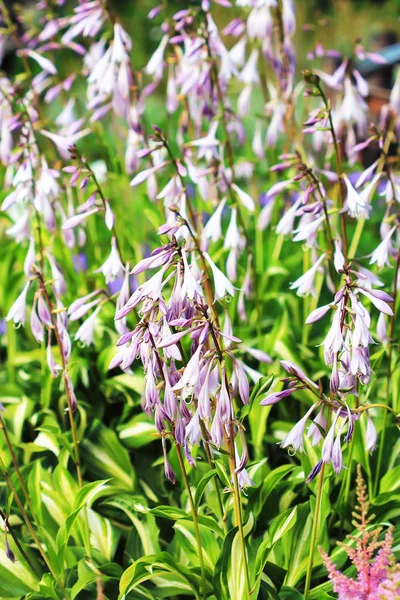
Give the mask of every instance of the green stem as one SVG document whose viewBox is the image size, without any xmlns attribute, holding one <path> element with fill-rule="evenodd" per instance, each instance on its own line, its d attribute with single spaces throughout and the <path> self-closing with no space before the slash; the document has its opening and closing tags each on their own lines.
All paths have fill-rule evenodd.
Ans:
<svg viewBox="0 0 400 600">
<path fill-rule="evenodd" d="M 8 321 L 7 326 L 7 370 L 9 383 L 14 384 L 16 380 L 15 373 L 15 367 L 16 349 L 17 351 L 16 342 L 15 328 L 12 321 Z"/>
<path fill-rule="evenodd" d="M 202 591 L 204 600 L 207 600 L 207 585 L 204 561 L 198 518 L 198 513 L 194 503 L 193 496 L 191 490 L 182 455 L 180 445 L 175 441 L 175 445 L 180 468 L 187 492 L 192 514 L 198 548 L 202 581 Z M 159 354 L 153 337 L 149 329 L 148 331 L 150 340 L 158 365 L 161 377 L 165 382 L 163 364 Z"/>
<path fill-rule="evenodd" d="M 235 525 L 238 526 L 239 534 L 241 545 L 245 578 L 245 586 L 247 598 L 250 598 L 251 594 L 251 589 L 247 555 L 243 524 L 241 498 L 237 472 L 236 471 L 236 462 L 234 445 L 233 441 L 234 437 L 233 424 L 230 422 L 230 437 L 226 440 L 228 449 L 230 453 L 229 458 L 230 471 L 233 481 L 233 495 L 234 505 Z"/>
<path fill-rule="evenodd" d="M 340 210 L 341 210 L 340 215 L 342 235 L 343 251 L 343 256 L 344 254 L 346 265 L 348 261 L 348 246 L 346 226 L 345 213 L 343 212 L 345 200 L 344 190 L 341 181 L 341 162 L 338 142 L 335 131 L 332 118 L 331 108 L 327 99 L 322 89 L 318 87 L 319 90 L 328 113 L 329 125 L 330 131 L 331 131 L 334 148 L 336 168 L 336 174 L 337 172 L 339 190 Z"/>
<path fill-rule="evenodd" d="M 5 463 L 0 455 L 0 467 L 9 488 L 12 493 L 24 521 L 49 571 L 54 579 L 60 586 L 64 593 L 64 598 L 68 598 L 65 588 L 62 582 L 58 577 L 51 564 L 30 520 L 30 519 L 18 495 L 15 487 L 8 472 Z"/>
<path fill-rule="evenodd" d="M 192 514 L 199 556 L 202 582 L 202 595 L 205 600 L 207 600 L 207 584 L 203 552 L 198 517 L 198 513 L 194 503 L 193 497 L 190 486 L 183 459 L 180 445 L 176 441 L 175 444 L 179 464 L 182 474 L 187 492 Z"/>
<path fill-rule="evenodd" d="M 24 482 L 17 462 L 15 453 L 10 439 L 2 416 L 0 414 L 0 428 L 3 432 L 6 444 L 12 460 L 13 465 L 25 499 L 28 507 L 31 513 L 33 514 L 32 506 L 29 495 Z"/>
<path fill-rule="evenodd" d="M 392 140 L 393 131 L 396 121 L 396 116 L 392 116 L 386 135 L 379 162 L 376 172 L 377 176 L 380 172 L 381 174 L 385 166 L 386 157 L 389 150 L 390 144 Z M 365 219 L 358 220 L 356 228 L 354 232 L 351 244 L 349 251 L 349 258 L 351 261 L 355 257 L 364 226 L 365 222 Z"/>
<path fill-rule="evenodd" d="M 2 518 L 6 525 L 5 525 L 14 542 L 20 553 L 32 571 L 35 575 L 41 578 L 42 574 L 38 572 L 33 564 L 22 547 L 15 532 L 13 528 L 10 524 L 6 515 L 1 508 L 0 511 L 0 517 Z"/>
<path fill-rule="evenodd" d="M 313 524 L 311 536 L 309 556 L 307 569 L 305 586 L 304 595 L 304 600 L 307 600 L 311 584 L 312 570 L 313 568 L 314 554 L 319 534 L 319 522 L 322 497 L 323 482 L 324 478 L 325 464 L 323 464 L 319 475 L 317 492 L 315 509 L 313 519 Z"/>
<path fill-rule="evenodd" d="M 304 600 L 307 600 L 311 584 L 312 573 L 314 558 L 314 554 L 319 535 L 319 522 L 322 499 L 322 493 L 325 468 L 325 463 L 323 463 L 319 475 L 315 509 L 313 519 L 313 523 L 311 536 L 309 556 L 306 577 L 304 596 Z M 326 431 L 329 430 L 331 418 L 332 410 L 330 407 L 327 418 Z"/>
<path fill-rule="evenodd" d="M 386 403 L 389 407 L 392 388 L 391 384 L 392 368 L 392 357 L 394 341 L 394 337 L 396 314 L 396 304 L 398 288 L 397 287 L 397 283 L 400 266 L 400 250 L 397 256 L 392 296 L 394 301 L 393 304 L 393 314 L 390 319 L 390 324 L 388 346 L 388 351 L 386 381 Z M 379 448 L 376 470 L 374 489 L 374 496 L 376 495 L 378 488 L 384 450 L 387 424 L 388 411 L 385 411 L 384 415 L 384 419 Z M 396 406 L 393 406 L 393 410 L 395 411 Z"/>
<path fill-rule="evenodd" d="M 220 515 L 220 519 L 225 533 L 228 533 L 227 523 L 224 515 L 224 511 L 218 479 L 214 476 L 213 483 L 214 489 L 216 493 L 217 501 Z M 203 444 L 205 451 L 207 459 L 208 465 L 212 471 L 215 467 L 210 449 L 206 441 Z M 205 440 L 206 429 L 203 422 L 201 422 L 201 427 L 203 436 Z"/>
</svg>

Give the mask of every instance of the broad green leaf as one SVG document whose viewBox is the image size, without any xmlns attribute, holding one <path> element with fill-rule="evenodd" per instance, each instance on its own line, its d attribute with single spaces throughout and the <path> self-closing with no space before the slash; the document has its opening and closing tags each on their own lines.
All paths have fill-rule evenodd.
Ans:
<svg viewBox="0 0 400 600">
<path fill-rule="evenodd" d="M 279 600 L 303 600 L 303 595 L 299 592 L 293 588 L 284 585 L 280 590 L 278 596 Z"/>
<path fill-rule="evenodd" d="M 178 546 L 181 547 L 185 555 L 189 557 L 192 563 L 198 566 L 200 565 L 199 554 L 199 550 L 193 521 L 185 520 L 180 520 L 175 523 L 174 528 L 176 532 L 177 542 Z M 199 527 L 204 564 L 212 573 L 219 554 L 219 545 L 212 531 L 200 523 Z"/>
<path fill-rule="evenodd" d="M 381 479 L 379 489 L 379 493 L 382 494 L 389 492 L 393 492 L 395 490 L 400 487 L 400 464 L 383 475 Z"/>
<path fill-rule="evenodd" d="M 177 589 L 185 590 L 189 587 L 191 592 L 196 600 L 200 600 L 199 592 L 201 585 L 199 576 L 194 574 L 190 569 L 176 563 L 168 553 L 162 552 L 161 554 L 144 557 L 136 561 L 123 573 L 120 583 L 120 594 L 118 600 L 125 600 L 128 593 L 142 583 L 153 579 L 157 576 L 158 580 L 166 575 L 168 582 L 171 572 L 174 576 L 174 579 Z"/>
<path fill-rule="evenodd" d="M 274 545 L 295 525 L 297 518 L 297 507 L 295 507 L 286 511 L 282 513 L 276 518 L 272 522 L 268 532 L 269 537 L 272 545 Z"/>
<path fill-rule="evenodd" d="M 150 443 L 159 439 L 159 434 L 154 424 L 154 421 L 150 421 L 147 415 L 137 415 L 125 424 L 118 427 L 119 435 L 120 440 L 130 447 L 133 448 L 140 448 Z"/>
<path fill-rule="evenodd" d="M 194 504 L 197 510 L 199 506 L 204 492 L 207 486 L 217 474 L 217 469 L 212 469 L 205 474 L 196 486 L 196 489 L 194 497 Z"/>
<path fill-rule="evenodd" d="M 89 438 L 83 440 L 81 447 L 82 449 L 81 453 L 87 466 L 95 474 L 101 476 L 112 477 L 123 489 L 133 490 L 136 482 L 136 477 L 127 450 L 123 447 L 115 433 L 97 421 L 91 431 Z"/>
</svg>

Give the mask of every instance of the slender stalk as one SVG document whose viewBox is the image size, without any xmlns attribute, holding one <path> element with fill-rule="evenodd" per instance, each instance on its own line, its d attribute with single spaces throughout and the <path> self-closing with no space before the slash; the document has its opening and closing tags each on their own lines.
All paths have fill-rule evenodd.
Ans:
<svg viewBox="0 0 400 600">
<path fill-rule="evenodd" d="M 10 524 L 8 519 L 6 515 L 0 507 L 0 516 L 6 524 L 6 527 L 20 553 L 32 571 L 36 575 L 41 578 L 42 573 L 37 570 L 27 555 L 25 551 L 22 547 L 15 532 L 13 528 Z"/>
<path fill-rule="evenodd" d="M 240 492 L 236 468 L 236 459 L 234 449 L 231 440 L 233 440 L 233 426 L 231 425 L 230 437 L 225 436 L 225 440 L 230 456 L 229 461 L 230 469 L 234 485 L 233 493 L 234 499 L 234 504 L 235 520 L 239 530 L 241 542 L 246 583 L 248 598 L 250 595 L 250 584 L 246 548 L 243 529 Z M 207 264 L 196 235 L 193 230 L 189 222 L 185 219 L 184 221 L 194 242 L 197 251 L 205 274 L 205 285 L 206 297 L 212 320 L 205 309 L 205 317 L 210 323 L 210 331 L 218 357 L 220 364 L 224 362 L 222 351 L 214 331 L 214 326 L 212 319 L 218 325 L 218 315 L 214 307 L 212 287 Z M 177 161 L 172 152 L 165 137 L 161 136 L 160 139 L 165 147 L 174 166 L 177 174 L 180 179 L 181 185 L 186 197 L 186 202 L 193 224 L 197 223 L 189 195 L 183 178 L 179 171 Z M 226 134 L 228 137 L 227 148 L 229 147 L 228 153 L 233 167 L 233 156 L 228 133 L 226 129 Z M 217 81 L 219 89 L 219 96 L 222 100 L 223 105 L 222 92 Z M 228 380 L 225 386 L 229 389 Z M 156 345 L 152 342 L 154 349 Z M 238 216 L 241 214 L 238 209 Z M 156 354 L 159 360 L 158 353 Z"/>
<path fill-rule="evenodd" d="M 11 384 L 14 384 L 16 379 L 15 372 L 15 360 L 17 347 L 16 344 L 16 339 L 15 330 L 13 322 L 9 321 L 7 323 L 7 369 L 8 379 Z"/>
<path fill-rule="evenodd" d="M 400 250 L 397 256 L 392 295 L 393 299 L 393 314 L 390 318 L 390 326 L 389 330 L 387 366 L 386 379 L 386 403 L 389 407 L 392 387 L 391 385 L 392 367 L 392 357 L 394 342 L 394 335 L 396 315 L 396 304 L 398 288 L 397 282 L 400 268 Z M 384 415 L 383 426 L 379 447 L 375 478 L 374 487 L 374 497 L 376 494 L 378 489 L 383 456 L 387 425 L 388 411 L 385 411 Z M 393 410 L 397 407 L 393 406 Z"/>
<path fill-rule="evenodd" d="M 183 459 L 180 445 L 175 440 L 175 444 L 178 460 L 184 481 L 186 490 L 187 492 L 192 514 L 195 532 L 199 555 L 202 583 L 202 595 L 204 600 L 207 600 L 207 583 L 205 569 L 203 552 L 198 517 L 198 513 L 194 503 L 193 497 L 190 486 Z"/>
<path fill-rule="evenodd" d="M 220 519 L 224 529 L 225 533 L 229 532 L 228 531 L 226 519 L 224 514 L 224 510 L 221 495 L 220 489 L 217 478 L 213 478 L 214 489 L 216 493 L 217 499 L 220 515 Z M 211 470 L 214 469 L 213 459 L 209 448 L 207 443 L 203 443 L 207 459 L 208 464 Z M 204 429 L 204 425 L 202 421 L 201 424 L 202 430 Z M 203 433 L 204 435 L 204 430 Z"/>
<path fill-rule="evenodd" d="M 233 492 L 234 505 L 235 523 L 238 527 L 241 545 L 245 578 L 245 586 L 247 597 L 250 598 L 251 593 L 251 589 L 245 537 L 244 535 L 243 522 L 241 500 L 236 463 L 235 451 L 233 441 L 234 437 L 233 424 L 230 422 L 230 433 L 229 440 L 227 444 L 230 453 L 229 458 L 230 470 L 232 475 L 234 487 Z"/>
<path fill-rule="evenodd" d="M 103 205 L 103 207 L 106 211 L 107 202 L 105 196 L 99 183 L 94 172 L 86 161 L 84 161 L 81 155 L 75 146 L 73 152 L 77 157 L 82 166 L 88 171 L 94 183 Z M 114 222 L 111 230 L 116 242 L 116 246 L 122 263 L 123 261 L 121 247 L 118 235 L 116 229 Z"/>
<path fill-rule="evenodd" d="M 4 420 L 0 413 L 0 428 L 3 432 L 6 444 L 11 457 L 14 468 L 24 496 L 27 504 L 32 514 L 33 514 L 32 506 L 29 495 L 22 477 L 11 441 L 8 434 Z"/>
<path fill-rule="evenodd" d="M 229 454 L 229 466 L 234 486 L 233 487 L 234 513 L 235 517 L 235 523 L 238 527 L 241 544 L 245 576 L 247 597 L 250 598 L 251 590 L 249 572 L 245 539 L 243 527 L 241 500 L 240 490 L 238 480 L 235 450 L 233 441 L 234 439 L 234 434 L 233 423 L 230 421 L 229 428 L 229 438 L 225 432 L 224 438 Z M 210 331 L 214 344 L 221 367 L 224 365 L 224 357 L 214 330 L 213 324 L 210 321 Z M 226 389 L 229 390 L 229 383 L 227 379 L 226 370 L 225 373 L 225 381 Z"/>
<path fill-rule="evenodd" d="M 343 253 L 344 254 L 346 265 L 348 260 L 348 246 L 345 215 L 343 211 L 345 201 L 345 196 L 343 187 L 341 181 L 341 162 L 338 142 L 332 118 L 331 107 L 325 94 L 321 87 L 317 85 L 319 91 L 328 113 L 329 126 L 332 136 L 335 156 L 336 170 L 338 181 L 339 191 L 340 211 L 341 229 L 342 233 Z"/>
<path fill-rule="evenodd" d="M 315 509 L 313 518 L 313 522 L 310 545 L 309 557 L 308 561 L 304 594 L 304 600 L 307 600 L 311 584 L 312 573 L 314 558 L 314 554 L 319 535 L 319 523 L 322 499 L 322 493 L 325 468 L 325 463 L 323 463 L 319 475 Z M 326 430 L 329 430 L 332 412 L 330 407 L 327 418 Z"/>
<path fill-rule="evenodd" d="M 203 596 L 204 600 L 207 600 L 206 576 L 205 571 L 203 552 L 198 521 L 198 515 L 193 498 L 181 451 L 181 448 L 174 435 L 175 445 L 179 464 L 182 474 L 187 492 L 192 514 L 198 548 L 201 571 L 202 578 Z M 150 342 L 154 352 L 160 373 L 161 378 L 165 381 L 165 378 L 162 360 L 159 354 L 153 337 L 149 329 L 148 331 Z"/>
<path fill-rule="evenodd" d="M 317 492 L 315 510 L 313 518 L 313 524 L 311 536 L 310 547 L 307 570 L 304 594 L 304 600 L 307 600 L 311 584 L 312 573 L 315 549 L 319 534 L 319 527 L 318 529 L 322 497 L 323 482 L 324 480 L 325 464 L 323 464 L 319 475 Z"/>
<path fill-rule="evenodd" d="M 201 249 L 199 241 L 189 222 L 185 218 L 184 220 L 185 224 L 187 227 L 192 238 L 199 256 L 202 268 L 205 275 L 204 284 L 207 302 L 211 308 L 213 304 L 213 295 L 210 275 L 209 274 L 209 269 L 203 253 Z M 183 191 L 185 195 L 186 205 L 189 211 L 190 218 L 194 227 L 196 224 L 196 217 L 184 178 L 180 173 L 177 161 L 166 139 L 162 137 L 163 144 L 170 158 L 180 182 Z M 216 311 L 214 311 L 214 316 L 216 315 Z"/>
<path fill-rule="evenodd" d="M 54 305 L 49 295 L 42 273 L 38 270 L 36 270 L 41 290 L 43 294 L 50 313 L 56 339 L 59 350 L 62 368 L 62 372 L 68 408 L 68 414 L 73 442 L 74 450 L 74 454 L 73 458 L 77 473 L 79 487 L 83 487 L 83 481 L 79 451 L 79 445 L 76 427 L 73 414 L 74 411 L 69 382 L 69 378 L 66 360 L 64 355 L 62 342 L 58 327 Z"/>
<path fill-rule="evenodd" d="M 8 472 L 5 463 L 0 455 L 0 468 L 3 474 L 9 488 L 12 493 L 24 521 L 45 563 L 50 573 L 63 590 L 65 598 L 68 598 L 67 593 L 63 584 L 54 570 L 38 537 L 27 513 L 19 497 L 16 489 Z"/>
<path fill-rule="evenodd" d="M 397 115 L 392 115 L 386 134 L 381 153 L 378 166 L 376 170 L 376 174 L 382 173 L 385 167 L 386 160 L 390 145 L 392 141 L 393 131 L 396 123 Z M 354 259 L 362 233 L 365 223 L 365 219 L 360 219 L 357 223 L 356 228 L 354 232 L 351 244 L 349 251 L 349 258 L 350 260 Z"/>
</svg>

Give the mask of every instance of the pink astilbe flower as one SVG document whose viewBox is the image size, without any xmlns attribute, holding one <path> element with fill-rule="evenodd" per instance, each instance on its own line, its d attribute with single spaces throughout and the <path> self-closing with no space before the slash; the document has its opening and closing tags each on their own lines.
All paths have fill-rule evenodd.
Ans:
<svg viewBox="0 0 400 600">
<path fill-rule="evenodd" d="M 383 541 L 377 541 L 382 528 L 378 527 L 371 530 L 369 526 L 375 515 L 368 515 L 369 502 L 361 472 L 361 468 L 358 464 L 357 481 L 357 494 L 358 506 L 353 514 L 354 518 L 353 524 L 359 532 L 360 536 L 348 536 L 349 539 L 355 541 L 355 547 L 351 549 L 348 545 L 339 543 L 346 551 L 351 561 L 357 570 L 357 579 L 351 579 L 339 571 L 334 564 L 332 559 L 321 549 L 321 553 L 335 592 L 338 593 L 338 600 L 394 600 L 399 597 L 400 589 L 400 572 L 399 563 L 395 564 L 392 549 L 393 538 L 391 529 L 388 530 Z"/>
</svg>

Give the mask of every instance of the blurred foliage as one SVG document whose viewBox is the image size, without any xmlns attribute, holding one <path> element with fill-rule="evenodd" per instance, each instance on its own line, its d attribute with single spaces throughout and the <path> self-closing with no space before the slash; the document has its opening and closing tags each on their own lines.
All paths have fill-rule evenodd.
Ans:
<svg viewBox="0 0 400 600">
<path fill-rule="evenodd" d="M 152 420 L 142 413 L 141 402 L 144 386 L 143 368 L 137 362 L 131 375 L 107 369 L 118 337 L 109 324 L 114 315 L 111 307 L 103 312 L 96 328 L 94 349 L 74 345 L 71 374 L 79 404 L 78 430 L 86 485 L 79 491 L 69 457 L 71 442 L 62 383 L 49 375 L 44 348 L 37 345 L 28 328 L 16 331 L 10 323 L 0 337 L 0 400 L 5 405 L 4 420 L 27 486 L 36 526 L 58 577 L 66 582 L 72 600 L 117 599 L 199 598 L 200 571 L 188 501 L 180 475 L 176 487 L 165 481 L 160 453 L 160 442 Z M 307 442 L 305 454 L 291 456 L 276 447 L 311 402 L 306 392 L 298 392 L 295 400 L 270 409 L 255 404 L 245 421 L 249 443 L 250 475 L 255 484 L 244 496 L 245 525 L 255 598 L 300 599 L 309 555 L 312 509 L 315 502 L 316 481 L 307 488 L 303 479 L 317 459 L 315 449 Z M 231 318 L 235 335 L 272 355 L 275 362 L 267 368 L 251 358 L 249 364 L 267 376 L 280 374 L 279 359 L 294 360 L 316 379 L 328 374 L 321 355 L 319 326 L 303 330 L 304 317 L 319 303 L 331 300 L 327 292 L 319 298 L 296 298 L 287 285 L 298 277 L 308 259 L 287 240 L 257 231 L 249 225 L 256 252 L 259 297 L 263 308 L 261 321 L 253 309 L 246 324 L 237 317 L 237 298 L 225 306 Z M 108 170 L 104 193 L 114 200 L 117 227 L 124 254 L 134 263 L 158 244 L 157 228 L 161 222 L 157 206 L 149 203 L 142 188 L 131 189 L 124 168 L 119 122 L 106 126 L 97 122 L 94 135 L 79 144 L 91 163 L 104 159 Z M 226 456 L 220 453 L 212 476 L 202 455 L 198 456 L 198 469 L 188 468 L 191 486 L 201 491 L 200 522 L 210 600 L 241 599 L 242 586 L 237 533 L 229 507 L 227 518 L 229 533 L 224 535 L 214 483 L 224 490 L 227 484 Z M 318 39 L 345 52 L 357 35 L 368 41 L 383 30 L 399 29 L 393 21 L 397 2 L 314 1 L 298 3 L 299 24 L 315 20 L 316 13 L 328 21 L 318 32 L 301 32 L 298 39 L 299 69 L 306 65 L 305 55 Z M 351 529 L 354 464 L 359 462 L 368 476 L 377 461 L 365 451 L 360 428 L 352 445 L 345 450 L 344 462 L 351 468 L 339 477 L 329 474 L 324 484 L 319 543 L 329 549 Z M 18 559 L 14 565 L 6 558 L 4 540 L 0 540 L 0 596 L 1 600 L 63 598 L 49 574 L 35 575 L 40 560 L 25 524 L 13 506 L 10 522 L 35 568 L 29 569 L 12 540 L 8 540 Z M 399 444 L 397 427 L 391 421 L 388 427 L 385 472 L 375 495 L 370 484 L 373 510 L 379 523 L 399 522 L 400 510 Z M 149 0 L 113 1 L 113 8 L 133 38 L 133 59 L 138 70 L 145 64 L 160 38 L 159 27 L 145 18 L 153 2 Z M 1 214 L 0 224 L 0 314 L 4 317 L 21 288 L 26 247 L 16 245 L 3 233 L 8 225 L 7 215 Z M 102 276 L 77 268 L 58 237 L 52 240 L 70 285 L 66 303 L 104 284 Z M 109 251 L 109 233 L 102 222 L 95 220 L 88 222 L 87 264 L 101 265 Z M 334 598 L 317 550 L 311 600 Z M 161 112 L 162 90 L 148 102 L 145 120 L 173 132 L 175 124 Z M 378 244 L 378 225 L 384 209 L 382 201 L 360 243 L 359 256 L 367 255 Z M 368 393 L 378 401 L 384 397 L 381 349 L 372 357 L 375 376 Z M 257 165 L 263 192 L 278 178 L 267 170 L 281 150 L 281 146 L 268 152 L 265 163 Z M 18 494 L 22 491 L 4 440 L 0 435 L 0 451 Z M 14 501 L 3 479 L 0 483 L 0 507 L 12 506 Z M 347 565 L 344 548 L 336 548 L 331 555 L 339 568 Z M 48 106 L 48 119 L 59 113 L 63 98 Z M 393 371 L 394 395 L 400 390 L 400 368 Z M 238 160 L 249 157 L 249 137 L 238 153 Z M 400 552 L 400 527 L 395 528 L 395 551 Z M 187 3 L 167 3 L 170 13 Z M 168 459 L 176 467 L 176 454 L 171 447 Z M 392 274 L 385 270 L 381 277 L 388 285 Z M 84 111 L 83 96 L 77 106 Z M 282 206 L 276 207 L 275 223 Z M 80 201 L 85 193 L 76 189 Z M 0 201 L 8 194 L 2 189 Z M 261 96 L 256 100 L 262 110 Z"/>
</svg>

